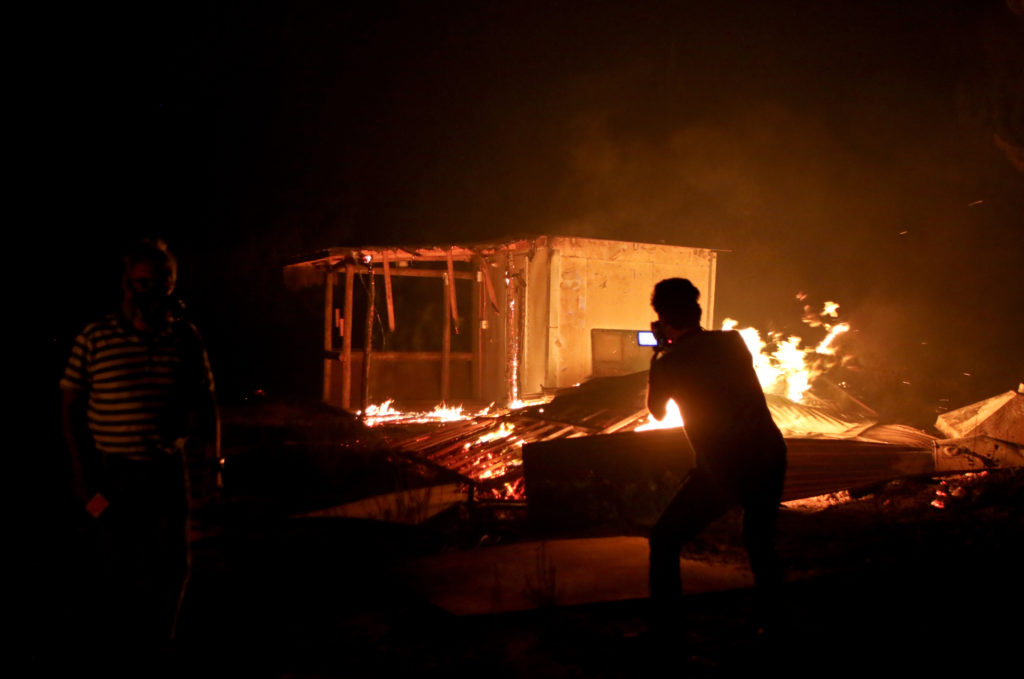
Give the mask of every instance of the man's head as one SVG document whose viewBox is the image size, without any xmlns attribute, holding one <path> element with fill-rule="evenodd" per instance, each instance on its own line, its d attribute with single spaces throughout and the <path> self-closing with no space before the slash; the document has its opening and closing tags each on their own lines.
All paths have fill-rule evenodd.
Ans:
<svg viewBox="0 0 1024 679">
<path fill-rule="evenodd" d="M 176 259 L 162 240 L 144 240 L 133 246 L 123 258 L 124 270 L 122 282 L 124 307 L 126 313 L 141 330 L 140 322 L 146 326 L 155 327 L 163 324 L 169 312 L 169 301 L 176 282 L 177 266 Z"/>
<path fill-rule="evenodd" d="M 702 310 L 698 302 L 700 292 L 688 279 L 680 278 L 669 278 L 658 282 L 655 286 L 651 301 L 652 306 L 658 315 L 660 322 L 678 330 L 687 330 L 699 326 Z"/>
</svg>

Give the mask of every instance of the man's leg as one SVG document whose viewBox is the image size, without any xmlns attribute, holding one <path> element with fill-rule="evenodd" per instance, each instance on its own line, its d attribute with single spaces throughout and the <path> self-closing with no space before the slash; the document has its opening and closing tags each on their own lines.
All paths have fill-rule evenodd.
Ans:
<svg viewBox="0 0 1024 679">
<path fill-rule="evenodd" d="M 682 596 L 679 557 L 681 547 L 729 509 L 734 504 L 704 471 L 696 469 L 689 474 L 652 530 L 649 538 L 650 550 L 649 584 L 654 624 L 670 624 L 678 612 L 678 605 Z"/>
<path fill-rule="evenodd" d="M 783 576 L 775 545 L 776 525 L 781 499 L 785 470 L 783 469 L 766 482 L 765 486 L 744 502 L 743 536 L 755 582 L 755 615 L 758 625 L 773 624 L 778 614 Z"/>
</svg>

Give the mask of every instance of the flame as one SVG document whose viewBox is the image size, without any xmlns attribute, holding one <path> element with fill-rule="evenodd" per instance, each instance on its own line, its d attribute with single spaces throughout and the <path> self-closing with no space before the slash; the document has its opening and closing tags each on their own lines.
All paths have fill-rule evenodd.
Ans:
<svg viewBox="0 0 1024 679">
<path fill-rule="evenodd" d="M 502 422 L 498 429 L 484 434 L 477 438 L 474 442 L 465 444 L 463 447 L 467 449 L 473 446 L 508 437 L 516 427 L 512 424 L 507 422 Z"/>
<path fill-rule="evenodd" d="M 490 405 L 483 409 L 474 413 L 464 413 L 462 404 L 450 407 L 443 403 L 438 404 L 430 411 L 400 411 L 393 407 L 394 399 L 389 399 L 378 405 L 371 405 L 367 406 L 365 413 L 361 413 L 367 426 L 375 426 L 387 423 L 401 424 L 457 421 L 477 417 L 487 416 L 491 409 Z"/>
<path fill-rule="evenodd" d="M 366 418 L 386 418 L 399 413 L 391 408 L 394 402 L 394 399 L 389 399 L 378 405 L 369 405 L 366 410 Z"/>
<path fill-rule="evenodd" d="M 850 325 L 847 323 L 841 323 L 831 328 L 826 338 L 821 341 L 815 350 L 818 354 L 834 355 L 836 351 L 835 347 L 831 346 L 832 343 L 837 336 L 850 330 Z"/>
<path fill-rule="evenodd" d="M 781 394 L 795 402 L 800 402 L 815 378 L 827 368 L 819 358 L 836 355 L 837 350 L 833 343 L 838 336 L 850 330 L 850 324 L 845 322 L 833 325 L 824 319 L 838 317 L 839 304 L 828 300 L 816 318 L 811 312 L 803 320 L 813 327 L 824 327 L 829 333 L 814 349 L 801 347 L 803 339 L 794 335 L 784 339 L 781 333 L 770 333 L 766 342 L 756 328 L 748 327 L 737 330 L 741 336 L 751 354 L 755 371 L 763 390 L 767 393 Z M 736 330 L 739 322 L 726 317 L 722 324 L 722 330 Z"/>
<path fill-rule="evenodd" d="M 434 406 L 431 411 L 402 411 L 394 407 L 394 399 L 388 399 L 379 404 L 368 405 L 365 413 L 359 412 L 364 416 L 364 420 L 368 427 L 387 423 L 394 424 L 426 423 L 431 422 L 447 422 L 471 419 L 477 417 L 486 417 L 495 415 L 493 402 L 483 409 L 473 412 L 466 412 L 462 405 L 450 407 L 443 402 Z M 541 397 L 524 400 L 515 400 L 506 408 L 510 411 L 537 405 L 544 405 L 553 399 L 553 395 L 546 395 Z"/>
<path fill-rule="evenodd" d="M 517 399 L 511 402 L 508 406 L 508 410 L 516 410 L 530 406 L 547 404 L 553 399 L 553 395 L 545 395 L 545 396 L 523 400 L 521 399 Z"/>
<path fill-rule="evenodd" d="M 664 418 L 660 420 L 654 418 L 653 414 L 649 414 L 647 418 L 647 422 L 635 428 L 634 431 L 644 431 L 658 429 L 666 429 L 683 427 L 684 423 L 678 406 L 673 399 L 669 399 L 666 405 L 666 413 Z"/>
</svg>

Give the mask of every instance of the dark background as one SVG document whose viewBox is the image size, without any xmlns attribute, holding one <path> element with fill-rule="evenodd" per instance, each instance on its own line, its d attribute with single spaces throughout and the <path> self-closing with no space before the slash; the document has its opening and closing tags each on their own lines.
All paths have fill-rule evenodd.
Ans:
<svg viewBox="0 0 1024 679">
<path fill-rule="evenodd" d="M 179 292 L 207 340 L 223 403 L 239 403 L 261 388 L 272 399 L 314 399 L 319 392 L 320 292 L 288 292 L 280 268 L 293 256 L 335 245 L 477 241 L 549 233 L 721 248 L 716 318 L 819 338 L 800 323 L 802 305 L 834 300 L 853 327 L 842 348 L 854 359 L 835 376 L 889 420 L 927 427 L 939 411 L 1014 388 L 1024 378 L 1021 264 L 1024 241 L 1024 9 L 1020 0 L 729 2 L 182 2 L 59 7 L 26 18 L 23 175 L 30 186 L 27 232 L 28 289 L 39 294 L 33 327 L 47 348 L 45 389 L 55 386 L 76 331 L 119 300 L 119 249 L 135 236 L 161 235 L 181 257 Z"/>
</svg>

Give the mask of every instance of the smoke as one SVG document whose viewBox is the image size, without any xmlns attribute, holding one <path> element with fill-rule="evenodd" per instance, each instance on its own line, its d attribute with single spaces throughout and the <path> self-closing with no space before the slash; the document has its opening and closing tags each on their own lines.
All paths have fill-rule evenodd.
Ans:
<svg viewBox="0 0 1024 679">
<path fill-rule="evenodd" d="M 955 72 L 917 73 L 914 64 L 865 64 L 815 92 L 821 74 L 802 73 L 796 66 L 771 73 L 770 85 L 710 72 L 690 76 L 684 87 L 660 91 L 658 69 L 640 59 L 628 67 L 579 78 L 568 87 L 557 109 L 573 112 L 561 119 L 563 174 L 541 230 L 565 234 L 660 242 L 721 249 L 717 311 L 767 330 L 800 333 L 796 292 L 839 301 L 857 331 L 843 341 L 858 358 L 836 376 L 897 420 L 927 426 L 938 412 L 1013 387 L 1024 367 L 1015 346 L 1022 324 L 1012 311 L 1024 302 L 1015 273 L 1024 191 L 1020 176 L 999 155 L 986 121 L 957 114 Z"/>
<path fill-rule="evenodd" d="M 966 115 L 982 121 L 991 131 L 993 142 L 1017 170 L 1024 172 L 1024 8 L 1024 4 L 1018 0 L 1006 0 L 1005 3 L 981 3 L 971 8 L 975 14 L 971 19 L 972 30 L 967 34 L 965 51 L 972 58 L 964 59 L 959 91 L 962 108 Z"/>
<path fill-rule="evenodd" d="M 1019 257 L 1024 176 L 1009 162 L 1021 149 L 1019 3 L 993 0 L 901 3 L 758 3 L 727 0 L 720 3 L 450 3 L 319 3 L 258 8 L 228 4 L 202 19 L 184 14 L 161 31 L 137 60 L 112 70 L 103 58 L 86 59 L 73 100 L 95 101 L 94 111 L 67 128 L 76 165 L 75 213 L 52 222 L 83 224 L 82 213 L 114 215 L 120 233 L 159 225 L 184 262 L 183 283 L 196 289 L 192 310 L 220 323 L 206 334 L 221 356 L 251 354 L 234 360 L 241 372 L 258 360 L 269 374 L 294 342 L 282 339 L 297 324 L 280 284 L 280 265 L 292 255 L 345 244 L 403 244 L 493 240 L 510 235 L 548 233 L 651 241 L 720 249 L 717 312 L 767 330 L 802 331 L 797 293 L 838 301 L 856 331 L 842 342 L 877 343 L 878 371 L 971 372 L 980 389 L 999 390 L 1022 377 L 1015 340 L 1021 335 Z M 88 41 L 110 45 L 110 61 L 127 54 L 121 33 L 109 27 Z M 89 74 L 107 74 L 97 99 Z M 110 158 L 104 168 L 86 167 L 95 158 Z M 299 301 L 315 317 L 314 301 Z"/>
</svg>

